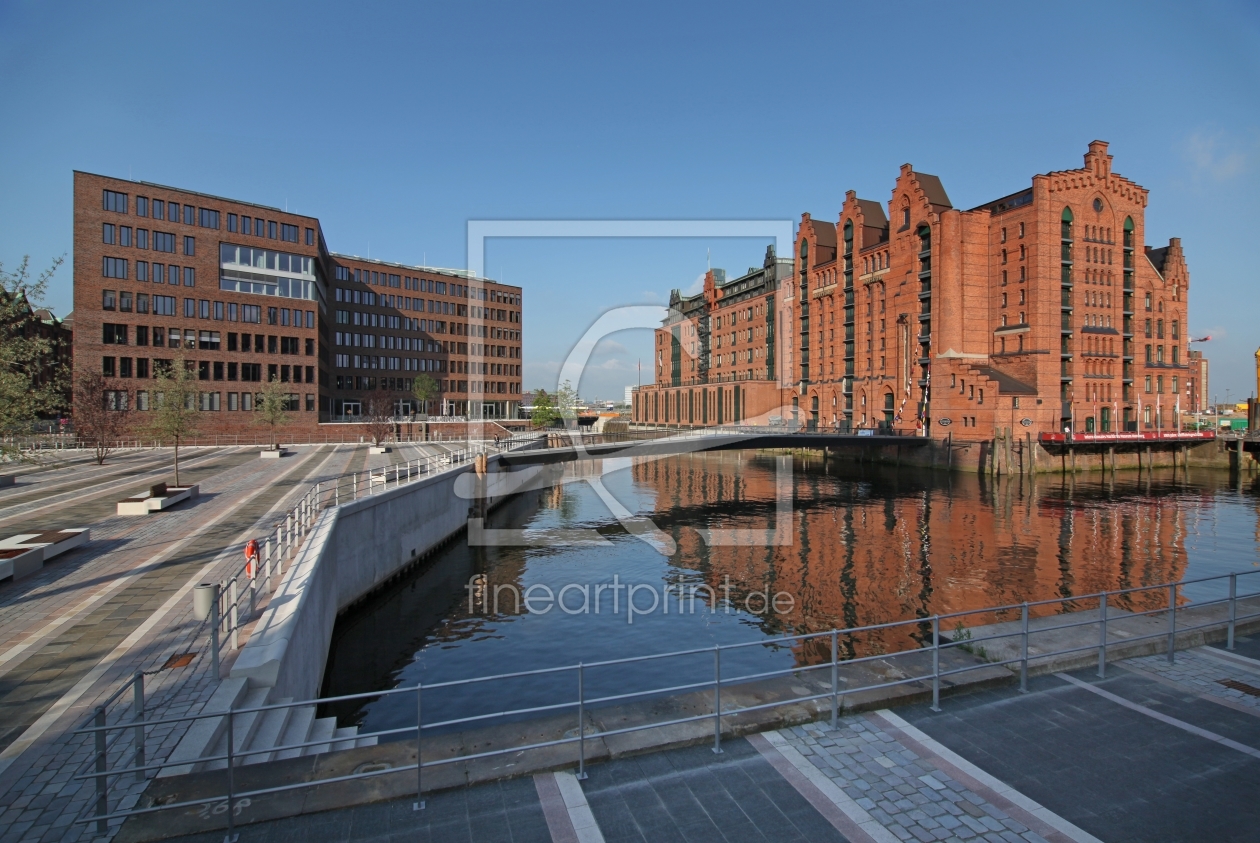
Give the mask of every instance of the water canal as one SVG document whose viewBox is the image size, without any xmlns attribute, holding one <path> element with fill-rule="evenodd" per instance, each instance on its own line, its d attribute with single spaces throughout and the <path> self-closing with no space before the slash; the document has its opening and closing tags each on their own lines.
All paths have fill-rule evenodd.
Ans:
<svg viewBox="0 0 1260 843">
<path fill-rule="evenodd" d="M 1001 480 L 839 462 L 816 455 L 787 459 L 751 452 L 727 452 L 569 466 L 563 483 L 520 495 L 487 519 L 488 528 L 521 531 L 491 546 L 469 546 L 467 536 L 451 543 L 401 580 L 339 617 L 326 669 L 324 695 L 337 695 L 740 642 L 764 642 L 723 657 L 723 677 L 824 661 L 827 647 L 775 646 L 776 636 L 889 622 L 965 610 L 1253 570 L 1260 561 L 1260 498 L 1253 485 L 1231 487 L 1229 473 L 1212 470 L 1034 478 Z M 425 722 L 575 697 L 571 672 L 447 690 L 425 697 Z M 588 696 L 712 678 L 712 658 L 698 656 L 588 670 Z M 375 730 L 414 724 L 415 701 L 406 694 L 330 709 L 345 724 Z M 916 626 L 846 638 L 844 652 L 866 654 L 915 645 Z M 614 517 L 601 492 L 655 527 L 655 535 L 634 536 Z M 776 474 L 788 467 L 793 498 L 789 512 L 776 508 Z M 1223 597 L 1224 586 L 1184 586 L 1182 602 Z M 704 530 L 746 530 L 735 546 L 712 546 Z M 1154 593 L 1127 601 L 1128 608 L 1155 608 L 1166 597 Z M 1260 591 L 1260 574 L 1239 580 L 1239 594 Z M 601 491 L 575 472 L 600 474 Z M 574 531 L 584 531 L 586 544 L 573 544 Z"/>
</svg>

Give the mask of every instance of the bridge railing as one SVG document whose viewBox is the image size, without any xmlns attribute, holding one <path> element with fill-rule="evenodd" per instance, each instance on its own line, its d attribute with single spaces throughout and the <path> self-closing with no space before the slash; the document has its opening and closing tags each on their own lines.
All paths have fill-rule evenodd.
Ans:
<svg viewBox="0 0 1260 843">
<path fill-rule="evenodd" d="M 425 772 L 444 766 L 563 746 L 572 747 L 580 778 L 585 778 L 586 741 L 665 727 L 711 722 L 715 752 L 739 715 L 810 702 L 827 711 L 835 727 L 846 696 L 912 686 L 930 690 L 932 710 L 940 711 L 942 686 L 971 671 L 1007 667 L 1019 676 L 1019 690 L 1026 693 L 1031 669 L 1067 655 L 1097 653 L 1098 675 L 1103 676 L 1119 645 L 1132 655 L 1134 642 L 1158 641 L 1171 663 L 1178 648 L 1202 644 L 1194 632 L 1224 631 L 1227 649 L 1233 649 L 1237 625 L 1259 618 L 1260 582 L 1248 581 L 1253 590 L 1240 596 L 1239 581 L 1260 572 L 1250 571 L 913 618 L 893 622 L 766 638 L 740 643 L 577 663 L 292 702 L 160 718 L 147 717 L 140 695 L 132 712 L 121 706 L 111 722 L 101 707 L 76 733 L 95 748 L 72 778 L 94 788 L 94 798 L 73 822 L 94 823 L 100 835 L 128 818 L 161 811 L 211 807 L 233 833 L 237 808 L 261 797 L 383 775 L 411 775 L 421 809 Z M 287 750 L 300 752 L 337 743 L 327 738 L 243 752 L 232 736 L 241 719 L 288 708 L 372 701 L 391 697 L 412 700 L 413 722 L 356 735 L 356 740 L 415 741 L 416 763 L 363 765 L 352 772 L 294 782 L 278 775 L 262 787 L 236 788 L 232 772 L 258 754 Z M 224 753 L 199 759 L 198 764 L 226 765 L 220 790 L 194 798 L 155 799 L 144 805 L 136 802 L 136 782 L 145 783 L 167 767 L 188 764 L 187 759 L 158 758 L 144 752 L 150 731 L 185 726 L 206 718 L 224 718 L 228 737 Z M 515 742 L 498 733 L 494 748 L 477 752 L 424 754 L 424 735 L 566 712 L 574 717 L 573 728 L 558 737 L 530 741 L 521 729 Z M 710 696 L 711 710 L 677 716 L 657 707 L 635 724 L 589 733 L 587 711 L 684 693 Z M 502 685 L 522 679 L 534 681 L 559 676 L 576 692 L 499 710 L 493 701 L 513 698 Z M 767 702 L 731 705 L 722 695 L 743 684 L 822 674 L 815 692 L 800 682 L 784 683 L 788 691 Z M 459 716 L 426 720 L 424 701 L 429 694 L 471 690 L 493 710 L 477 713 L 460 706 Z M 768 670 L 741 671 L 731 656 L 754 647 L 792 651 L 794 665 Z M 839 668 L 898 658 L 899 673 L 859 685 L 841 684 Z M 588 682 L 596 671 L 614 671 L 617 676 L 668 677 L 649 687 L 621 686 L 616 693 L 590 693 Z M 1033 636 L 1092 627 L 1099 631 L 1093 642 L 1030 647 Z M 978 656 L 998 641 L 1015 640 L 1014 655 L 942 662 L 942 655 L 957 648 Z M 1004 629 L 992 628 L 980 639 L 971 639 L 964 618 L 1013 620 Z M 1225 595 L 1207 600 L 1178 599 L 1189 585 L 1199 592 L 1218 585 Z M 856 655 L 864 636 L 891 633 L 873 655 Z M 1150 618 L 1163 623 L 1115 629 L 1133 618 Z M 1033 629 L 1030 619 L 1051 616 L 1054 624 Z M 1223 605 L 1224 617 L 1208 617 L 1200 610 Z M 824 657 L 801 664 L 809 650 Z M 887 647 L 888 640 L 904 642 L 900 649 Z M 335 765 L 315 765 L 306 769 L 335 769 Z M 631 670 L 651 663 L 655 671 Z M 951 638 L 945 627 L 956 623 Z"/>
</svg>

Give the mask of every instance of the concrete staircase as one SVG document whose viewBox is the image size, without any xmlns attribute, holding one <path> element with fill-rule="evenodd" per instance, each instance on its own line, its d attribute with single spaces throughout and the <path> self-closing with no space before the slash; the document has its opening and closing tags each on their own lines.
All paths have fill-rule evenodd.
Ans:
<svg viewBox="0 0 1260 843">
<path fill-rule="evenodd" d="M 317 718 L 313 704 L 235 714 L 232 719 L 232 751 L 239 766 L 374 745 L 377 738 L 357 738 L 357 726 L 338 728 L 334 717 Z M 227 717 L 214 717 L 196 721 L 172 754 L 171 761 L 179 763 L 164 769 L 159 777 L 227 768 L 226 758 L 201 762 L 202 758 L 226 755 L 228 750 Z M 207 706 L 207 711 L 248 709 L 293 702 L 290 698 L 268 700 L 270 688 L 249 688 L 246 679 L 229 679 L 224 681 Z"/>
</svg>

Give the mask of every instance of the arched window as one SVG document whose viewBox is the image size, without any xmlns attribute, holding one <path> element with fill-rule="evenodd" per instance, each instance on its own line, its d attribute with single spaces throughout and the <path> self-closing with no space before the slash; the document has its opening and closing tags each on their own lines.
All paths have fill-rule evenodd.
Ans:
<svg viewBox="0 0 1260 843">
<path fill-rule="evenodd" d="M 1072 225 L 1074 218 L 1070 208 L 1065 207 L 1061 216 L 1061 238 L 1065 240 L 1069 240 L 1073 239 L 1072 230 Z"/>
<path fill-rule="evenodd" d="M 802 240 L 800 246 L 800 256 L 803 264 L 808 257 L 808 241 L 803 239 Z"/>
<path fill-rule="evenodd" d="M 1124 224 L 1123 244 L 1124 248 L 1133 248 L 1133 243 L 1135 226 L 1131 217 L 1126 217 Z"/>
</svg>

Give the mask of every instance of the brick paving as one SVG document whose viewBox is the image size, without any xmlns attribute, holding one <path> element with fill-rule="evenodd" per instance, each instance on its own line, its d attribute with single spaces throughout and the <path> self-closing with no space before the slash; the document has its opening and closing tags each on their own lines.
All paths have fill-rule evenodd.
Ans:
<svg viewBox="0 0 1260 843">
<path fill-rule="evenodd" d="M 202 498 L 156 517 L 121 518 L 111 513 L 117 493 L 71 505 L 80 517 L 91 518 L 93 508 L 107 507 L 91 525 L 94 539 L 88 546 L 52 563 L 30 579 L 0 586 L 0 637 L 7 653 L 27 639 L 35 643 L 0 666 L 0 748 L 7 746 L 76 683 L 93 680 L 77 701 L 55 720 L 42 737 L 15 758 L 0 775 L 0 841 L 73 840 L 94 836 L 94 828 L 71 822 L 87 804 L 91 790 L 70 778 L 90 756 L 87 742 L 70 734 L 91 710 L 137 670 L 154 671 L 176 652 L 197 652 L 189 667 L 158 672 L 146 680 L 146 698 L 167 717 L 198 711 L 218 684 L 210 676 L 206 625 L 193 620 L 190 599 L 166 606 L 190 577 L 210 564 L 214 578 L 237 568 L 242 534 L 260 534 L 314 482 L 340 474 L 367 449 L 325 446 L 299 450 L 294 459 L 259 461 L 256 448 L 232 449 L 188 470 L 191 481 L 201 483 Z M 149 732 L 150 757 L 163 757 L 183 735 L 180 728 L 170 727 Z M 76 608 L 131 574 L 139 567 L 142 571 L 105 599 L 76 612 Z M 59 615 L 68 616 L 65 623 L 41 640 L 36 633 Z M 143 784 L 135 784 L 120 807 L 132 805 Z M 130 717 L 129 707 L 123 705 L 111 719 Z M 141 626 L 155 617 L 158 621 L 148 630 Z M 233 654 L 225 652 L 225 672 Z"/>
<path fill-rule="evenodd" d="M 1260 696 L 1221 683 L 1228 681 L 1241 682 L 1260 692 L 1260 664 L 1249 665 L 1236 661 L 1230 661 L 1202 652 L 1212 648 L 1199 648 L 1177 653 L 1175 663 L 1169 665 L 1166 656 L 1162 655 L 1126 660 L 1122 665 L 1140 670 L 1181 686 L 1190 692 L 1222 699 L 1233 705 L 1250 709 L 1260 715 Z"/>
</svg>

